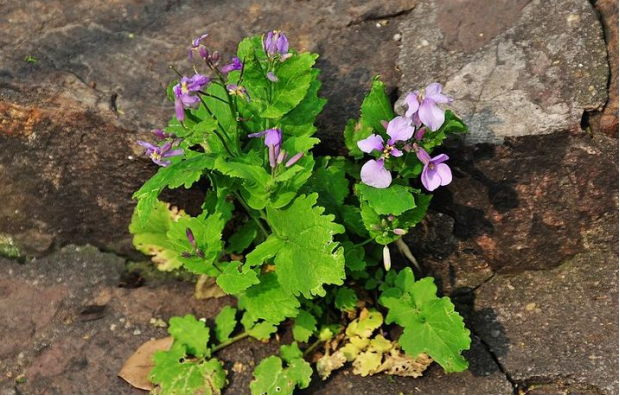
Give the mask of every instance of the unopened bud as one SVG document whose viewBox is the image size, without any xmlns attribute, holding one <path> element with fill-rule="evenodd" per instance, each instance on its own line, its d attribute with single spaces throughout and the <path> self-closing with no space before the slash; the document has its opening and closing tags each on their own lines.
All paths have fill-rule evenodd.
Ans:
<svg viewBox="0 0 620 396">
<path fill-rule="evenodd" d="M 415 139 L 418 140 L 422 140 L 424 136 L 427 131 L 426 128 L 423 127 L 416 131 L 415 135 Z"/>
<path fill-rule="evenodd" d="M 383 120 L 382 119 L 381 123 L 384 128 L 387 129 L 389 123 L 387 122 L 389 121 Z"/>
<path fill-rule="evenodd" d="M 219 52 L 215 51 L 214 52 L 211 56 L 210 59 L 213 64 L 217 64 L 220 58 Z"/>
<path fill-rule="evenodd" d="M 397 228 L 393 230 L 393 233 L 400 236 L 406 234 L 406 231 L 405 230 L 400 228 Z"/>
<path fill-rule="evenodd" d="M 188 252 L 183 252 L 182 251 L 181 256 L 185 258 L 189 258 L 192 257 L 192 254 Z"/>
<path fill-rule="evenodd" d="M 394 215 L 390 215 L 386 218 L 389 219 L 387 220 L 391 222 L 395 220 L 395 216 Z"/>
<path fill-rule="evenodd" d="M 276 161 L 278 163 L 276 164 L 281 164 L 285 159 L 287 155 L 286 151 L 282 150 L 279 154 Z"/>
<path fill-rule="evenodd" d="M 198 51 L 201 58 L 207 60 L 209 57 L 209 53 L 206 47 L 202 45 L 200 47 L 199 45 Z"/>
<path fill-rule="evenodd" d="M 204 252 L 200 249 L 197 248 L 196 251 L 196 255 L 201 258 L 204 258 L 205 256 Z"/>
<path fill-rule="evenodd" d="M 391 257 L 388 245 L 385 245 L 383 249 L 383 259 L 384 267 L 386 271 L 389 271 L 391 267 Z"/>
<path fill-rule="evenodd" d="M 289 167 L 293 165 L 301 159 L 304 153 L 302 152 L 300 152 L 298 153 L 287 161 L 285 165 L 287 167 Z"/>
<path fill-rule="evenodd" d="M 186 229 L 186 236 L 192 247 L 196 248 L 196 244 L 194 236 L 192 231 L 189 227 L 187 228 Z"/>
</svg>

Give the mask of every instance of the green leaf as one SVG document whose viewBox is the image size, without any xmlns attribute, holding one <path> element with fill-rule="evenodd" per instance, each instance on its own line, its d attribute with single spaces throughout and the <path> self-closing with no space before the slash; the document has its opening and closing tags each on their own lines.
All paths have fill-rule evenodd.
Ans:
<svg viewBox="0 0 620 396">
<path fill-rule="evenodd" d="M 313 73 L 312 68 L 318 56 L 317 54 L 303 53 L 298 55 L 294 55 L 279 65 L 276 71 L 279 81 L 273 84 L 271 99 L 262 113 L 261 116 L 265 118 L 279 118 L 293 109 L 304 99 L 310 87 L 310 84 L 313 79 Z"/>
<path fill-rule="evenodd" d="M 182 263 L 178 258 L 178 254 L 170 244 L 166 234 L 178 213 L 169 210 L 169 205 L 163 202 L 157 201 L 144 224 L 140 221 L 138 211 L 134 212 L 129 228 L 129 230 L 134 236 L 133 243 L 137 250 L 145 254 L 153 256 L 152 260 L 156 264 L 158 269 L 164 271 L 170 271 L 181 267 Z"/>
<path fill-rule="evenodd" d="M 395 116 L 391 103 L 385 91 L 385 84 L 376 76 L 373 81 L 371 90 L 364 100 L 361 107 L 361 118 L 362 124 L 371 126 L 378 133 L 385 131 L 385 129 L 382 124 L 382 121 L 391 121 Z"/>
<path fill-rule="evenodd" d="M 250 336 L 259 340 L 268 340 L 272 334 L 277 331 L 277 327 L 269 322 L 264 321 L 255 325 L 248 331 Z"/>
<path fill-rule="evenodd" d="M 345 262 L 343 250 L 333 238 L 337 234 L 344 233 L 344 228 L 340 225 L 333 222 L 334 215 L 322 215 L 324 208 L 314 206 L 317 200 L 317 194 L 312 194 L 308 196 L 301 195 L 288 207 L 281 209 L 275 209 L 267 208 L 267 217 L 274 233 L 269 239 L 276 238 L 280 240 L 280 249 L 275 252 L 275 262 L 278 280 L 284 290 L 295 295 L 302 294 L 309 299 L 314 295 L 325 295 L 323 286 L 327 284 L 342 284 L 345 275 L 344 266 Z"/>
<path fill-rule="evenodd" d="M 282 345 L 280 348 L 280 354 L 282 358 L 285 362 L 290 363 L 295 360 L 303 357 L 303 353 L 298 346 L 297 342 L 293 342 L 292 344 L 288 345 Z"/>
<path fill-rule="evenodd" d="M 336 308 L 342 311 L 350 311 L 355 309 L 358 301 L 355 291 L 347 287 L 342 287 L 338 289 L 335 300 L 335 304 Z"/>
<path fill-rule="evenodd" d="M 364 225 L 361 214 L 361 211 L 359 207 L 351 205 L 343 205 L 340 210 L 341 215 L 343 219 L 344 224 L 348 230 L 361 237 L 367 237 L 368 233 Z"/>
<path fill-rule="evenodd" d="M 361 271 L 365 269 L 367 265 L 365 258 L 366 254 L 363 246 L 356 246 L 351 242 L 347 241 L 342 243 L 345 249 L 345 260 L 347 269 L 351 271 Z"/>
<path fill-rule="evenodd" d="M 395 288 L 388 289 L 381 296 L 379 302 L 389 310 L 386 323 L 396 323 L 403 327 L 404 331 L 399 340 L 400 345 L 407 354 L 414 358 L 422 353 L 426 353 L 444 368 L 448 372 L 457 372 L 466 370 L 469 364 L 461 355 L 462 351 L 470 348 L 470 332 L 465 327 L 462 317 L 456 312 L 450 299 L 446 297 L 440 298 L 436 296 L 437 290 L 432 278 L 425 278 L 415 282 L 411 268 L 406 268 L 400 272 L 395 281 Z"/>
<path fill-rule="evenodd" d="M 346 197 L 349 195 L 349 183 L 345 175 L 344 163 L 345 161 L 343 157 L 332 158 L 327 156 L 320 158 L 309 181 L 309 190 L 319 193 L 318 204 L 326 209 L 327 213 L 338 215 Z"/>
<path fill-rule="evenodd" d="M 284 290 L 274 272 L 264 274 L 259 277 L 260 283 L 249 288 L 239 297 L 239 307 L 247 311 L 248 318 L 255 322 L 261 319 L 273 324 L 277 324 L 289 317 L 293 317 L 297 316 L 300 303 L 294 295 Z"/>
<path fill-rule="evenodd" d="M 215 334 L 217 339 L 221 342 L 225 341 L 229 339 L 237 324 L 236 315 L 237 309 L 230 306 L 225 306 L 220 312 L 217 316 L 215 320 Z"/>
<path fill-rule="evenodd" d="M 154 367 L 149 375 L 149 380 L 160 387 L 156 393 L 168 395 L 217 395 L 221 394 L 221 390 L 226 386 L 226 374 L 220 362 L 215 358 L 208 361 L 181 360 L 185 358 L 185 348 L 174 348 L 169 351 L 160 351 L 155 353 L 153 359 L 154 363 Z"/>
<path fill-rule="evenodd" d="M 400 226 L 405 229 L 412 227 L 424 219 L 433 196 L 430 194 L 418 194 L 416 200 L 416 204 L 417 206 L 413 209 L 406 212 L 399 216 Z"/>
<path fill-rule="evenodd" d="M 240 254 L 246 249 L 250 246 L 255 239 L 257 235 L 258 231 L 257 225 L 252 221 L 248 221 L 239 229 L 228 239 L 228 243 L 227 252 Z"/>
<path fill-rule="evenodd" d="M 215 166 L 219 171 L 228 176 L 238 178 L 243 180 L 242 186 L 242 194 L 251 208 L 259 210 L 264 208 L 268 201 L 270 195 L 275 187 L 271 176 L 260 163 L 263 162 L 256 158 L 250 156 L 246 156 L 242 158 L 230 158 L 218 157 Z"/>
<path fill-rule="evenodd" d="M 261 361 L 254 371 L 254 375 L 255 379 L 250 383 L 250 387 L 252 394 L 257 395 L 263 394 L 276 395 L 291 395 L 296 387 L 303 389 L 309 385 L 312 373 L 312 369 L 308 363 L 301 358 L 293 359 L 289 364 L 287 368 L 283 368 L 283 360 L 276 356 L 271 356 Z"/>
<path fill-rule="evenodd" d="M 304 310 L 300 310 L 298 315 L 295 319 L 295 323 L 293 329 L 293 337 L 295 341 L 302 342 L 307 342 L 316 330 L 316 326 L 317 322 L 314 316 L 308 312 Z"/>
<path fill-rule="evenodd" d="M 205 327 L 205 323 L 196 319 L 193 315 L 188 315 L 181 317 L 172 317 L 169 322 L 169 326 L 168 330 L 169 334 L 175 338 L 175 344 L 177 343 L 185 346 L 188 353 L 196 357 L 207 357 L 210 355 L 210 351 L 207 346 L 210 337 L 209 333 L 209 329 Z"/>
<path fill-rule="evenodd" d="M 238 295 L 246 290 L 253 285 L 258 284 L 259 281 L 255 271 L 248 265 L 243 265 L 241 262 L 236 261 L 228 263 L 221 263 L 223 272 L 218 275 L 216 282 L 224 292 L 230 295 Z"/>
<path fill-rule="evenodd" d="M 160 167 L 157 173 L 142 186 L 138 191 L 134 193 L 133 198 L 138 200 L 136 211 L 141 224 L 145 225 L 153 208 L 157 205 L 157 198 L 164 188 L 168 187 L 172 189 L 182 186 L 189 189 L 195 182 L 199 180 L 204 170 L 213 169 L 215 162 L 214 158 L 206 154 L 199 154 L 191 158 L 182 160 L 165 167 Z"/>
<path fill-rule="evenodd" d="M 184 264 L 185 268 L 194 273 L 199 274 L 206 274 L 212 276 L 216 276 L 220 272 L 214 267 L 213 263 L 218 260 L 222 252 L 223 244 L 221 236 L 226 222 L 217 214 L 213 214 L 206 218 L 185 216 L 180 217 L 177 222 L 173 223 L 166 235 L 172 248 L 178 253 L 178 259 Z M 188 228 L 192 230 L 196 242 L 197 248 L 202 252 L 203 258 L 197 254 L 187 238 L 186 231 Z M 190 253 L 187 258 L 185 253 Z"/>
<path fill-rule="evenodd" d="M 291 130 L 290 128 L 286 128 L 286 126 L 294 126 L 297 128 L 292 128 L 293 131 L 299 131 L 303 129 L 302 126 L 306 127 L 308 131 L 311 130 L 316 118 L 320 114 L 327 101 L 323 98 L 319 98 L 318 93 L 321 87 L 321 83 L 318 77 L 319 73 L 319 69 L 312 69 L 312 79 L 308 90 L 302 101 L 292 110 L 283 117 L 281 121 L 285 133 Z M 294 135 L 299 135 L 299 132 L 295 132 Z"/>
<path fill-rule="evenodd" d="M 416 207 L 415 200 L 410 188 L 403 185 L 393 184 L 387 188 L 378 189 L 359 182 L 356 186 L 356 190 L 361 199 L 365 200 L 378 214 L 391 215 L 399 215 L 406 211 Z"/>
<path fill-rule="evenodd" d="M 272 235 L 270 235 L 264 242 L 255 247 L 255 249 L 246 256 L 246 265 L 253 266 L 262 265 L 275 256 L 277 251 L 283 247 L 283 241 L 277 238 Z"/>
<path fill-rule="evenodd" d="M 359 141 L 365 139 L 371 135 L 373 131 L 372 127 L 369 125 L 364 125 L 360 122 L 350 119 L 345 128 L 344 135 L 345 145 L 349 151 L 349 155 L 356 159 L 360 159 L 365 155 L 358 146 L 357 143 Z"/>
</svg>

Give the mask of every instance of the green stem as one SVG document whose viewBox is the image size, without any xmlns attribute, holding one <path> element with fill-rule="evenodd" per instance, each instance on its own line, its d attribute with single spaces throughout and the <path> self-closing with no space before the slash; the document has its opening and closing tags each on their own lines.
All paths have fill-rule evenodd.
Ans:
<svg viewBox="0 0 620 396">
<path fill-rule="evenodd" d="M 233 157 L 235 157 L 235 154 L 231 151 L 229 146 L 230 142 L 227 143 L 227 139 L 226 141 L 223 136 L 216 130 L 214 130 L 214 132 L 221 142 L 229 154 Z M 198 95 L 199 99 L 205 108 L 209 115 L 215 119 L 218 125 L 218 126 L 225 135 L 225 132 L 222 126 L 217 119 L 213 114 L 202 97 Z"/>
<path fill-rule="evenodd" d="M 308 347 L 303 353 L 303 357 L 305 357 L 308 355 L 321 344 L 321 340 L 319 339 L 318 339 Z"/>
<path fill-rule="evenodd" d="M 217 352 L 236 342 L 248 337 L 250 335 L 249 331 L 245 331 L 247 332 L 240 333 L 239 335 L 232 337 L 225 341 L 215 346 L 216 347 L 211 348 L 211 352 L 212 354 Z"/>
<path fill-rule="evenodd" d="M 269 235 L 268 231 L 260 221 L 259 219 L 255 217 L 252 213 L 252 209 L 250 208 L 249 207 L 243 198 L 238 192 L 234 191 L 233 193 L 244 209 L 250 217 L 256 223 L 266 239 Z"/>
<path fill-rule="evenodd" d="M 364 246 L 369 243 L 375 240 L 372 238 L 370 238 L 360 243 L 354 245 L 353 248 L 360 247 L 360 246 Z"/>
</svg>

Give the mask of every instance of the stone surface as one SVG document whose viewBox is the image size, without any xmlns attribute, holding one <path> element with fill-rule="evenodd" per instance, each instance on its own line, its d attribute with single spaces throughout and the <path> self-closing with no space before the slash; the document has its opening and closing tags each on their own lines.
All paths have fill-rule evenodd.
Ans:
<svg viewBox="0 0 620 396">
<path fill-rule="evenodd" d="M 515 276 L 496 276 L 476 290 L 474 328 L 498 359 L 504 369 L 514 381 L 523 385 L 554 384 L 569 392 L 573 389 L 580 392 L 612 394 L 618 394 L 618 251 L 608 250 L 579 254 L 556 269 L 540 272 L 525 272 Z"/>
<path fill-rule="evenodd" d="M 403 73 L 401 84 L 402 92 L 417 88 L 422 88 L 432 81 L 441 81 L 446 92 L 455 98 L 453 107 L 469 126 L 471 131 L 466 140 L 472 143 L 489 142 L 500 143 L 507 137 L 542 134 L 579 128 L 584 110 L 600 109 L 606 103 L 608 66 L 601 27 L 596 13 L 588 1 L 534 0 L 488 2 L 477 0 L 455 2 L 448 0 L 439 1 L 428 0 L 420 2 L 401 26 L 403 45 L 398 64 Z"/>
<path fill-rule="evenodd" d="M 165 99 L 165 87 L 175 76 L 167 67 L 173 63 L 183 70 L 190 70 L 186 52 L 191 39 L 207 30 L 210 34 L 208 45 L 228 58 L 239 40 L 249 34 L 261 34 L 269 29 L 280 28 L 288 32 L 293 48 L 318 52 L 323 81 L 327 82 L 323 94 L 330 102 L 320 121 L 326 148 L 340 147 L 341 133 L 348 118 L 356 117 L 362 99 L 374 75 L 380 74 L 393 91 L 400 76 L 395 66 L 400 42 L 393 39 L 400 19 L 415 6 L 415 0 L 401 0 L 388 2 L 327 0 L 303 2 L 293 0 L 260 2 L 247 1 L 198 3 L 187 1 L 172 2 L 123 0 L 112 2 L 98 1 L 74 1 L 69 8 L 60 1 L 10 2 L 2 5 L 0 71 L 0 195 L 0 232 L 14 235 L 17 241 L 28 247 L 29 233 L 33 231 L 58 245 L 90 243 L 126 253 L 130 250 L 127 229 L 133 206 L 130 196 L 157 168 L 141 155 L 135 139 L 147 137 L 148 130 L 162 125 L 173 113 L 172 105 Z M 184 206 L 201 200 L 199 190 L 174 198 Z M 30 254 L 42 254 L 36 249 L 30 249 Z"/>
</svg>

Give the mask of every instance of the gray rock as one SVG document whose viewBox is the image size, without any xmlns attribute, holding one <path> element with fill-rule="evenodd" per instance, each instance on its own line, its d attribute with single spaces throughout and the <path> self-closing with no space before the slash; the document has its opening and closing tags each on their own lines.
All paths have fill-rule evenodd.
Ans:
<svg viewBox="0 0 620 396">
<path fill-rule="evenodd" d="M 488 142 L 501 143 L 505 137 L 545 134 L 579 127 L 584 110 L 598 109 L 605 104 L 608 73 L 605 44 L 600 23 L 592 6 L 587 0 L 482 1 L 470 0 L 460 2 L 423 0 L 401 25 L 403 47 L 400 55 L 399 66 L 403 73 L 401 85 L 403 92 L 422 87 L 433 81 L 444 83 L 444 90 L 455 99 L 452 106 L 470 127 L 471 133 L 465 139 L 471 143 Z"/>
<path fill-rule="evenodd" d="M 593 251 L 588 253 L 580 254 L 554 270 L 525 272 L 515 276 L 498 275 L 480 287 L 476 292 L 474 323 L 475 330 L 489 347 L 511 378 L 521 386 L 541 384 L 555 384 L 565 391 L 587 391 L 591 393 L 618 394 L 618 258 L 616 253 L 608 251 Z"/>
</svg>

